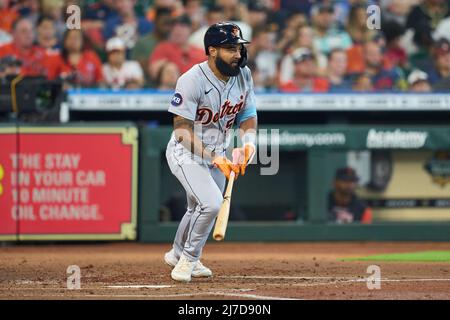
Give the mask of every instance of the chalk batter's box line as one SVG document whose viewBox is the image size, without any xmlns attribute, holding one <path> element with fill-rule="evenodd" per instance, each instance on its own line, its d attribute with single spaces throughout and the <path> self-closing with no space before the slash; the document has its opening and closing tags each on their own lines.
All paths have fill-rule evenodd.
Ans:
<svg viewBox="0 0 450 320">
<path fill-rule="evenodd" d="M 114 290 L 123 291 L 134 290 L 143 288 L 154 289 L 172 289 L 177 288 L 177 285 L 169 284 L 158 285 L 140 284 L 106 285 L 104 282 L 96 286 L 83 287 L 79 290 L 67 290 L 71 292 L 77 292 L 81 290 L 111 289 Z M 386 278 L 381 278 L 380 282 L 446 282 L 450 281 L 450 278 L 408 278 L 404 279 Z M 306 284 L 312 286 L 316 285 L 331 284 L 342 284 L 366 282 L 369 278 L 337 277 L 341 280 L 312 283 Z M 55 283 L 47 283 L 39 281 L 34 283 L 43 286 L 41 287 L 31 287 L 29 286 L 25 287 L 15 286 L 14 289 L 7 289 L 10 290 L 56 290 L 67 289 L 61 287 L 42 287 L 46 284 L 55 285 Z M 220 292 L 241 293 L 258 290 L 260 289 L 242 288 L 224 288 L 216 292 Z M 302 285 L 304 284 L 280 283 L 254 283 L 252 284 L 279 285 Z M 329 277 L 307 277 L 311 279 L 325 280 Z M 200 294 L 211 293 L 209 290 L 204 292 L 189 293 L 192 294 Z M 299 279 L 305 277 L 298 277 Z M 185 294 L 184 292 L 179 294 Z"/>
<path fill-rule="evenodd" d="M 64 297 L 71 293 L 70 297 L 84 297 L 107 298 L 145 298 L 149 299 L 156 298 L 166 298 L 210 296 L 224 296 L 262 300 L 306 300 L 301 298 L 297 298 L 261 295 L 242 292 L 232 292 L 236 289 L 225 289 L 225 290 L 188 293 L 160 294 L 155 295 L 149 294 L 144 295 L 142 294 L 84 294 L 83 290 L 112 289 L 120 289 L 120 291 L 128 289 L 137 289 L 132 287 L 128 288 L 111 288 L 115 286 L 86 287 L 79 290 L 67 290 L 67 293 L 59 294 L 51 294 L 48 296 L 53 296 Z M 380 279 L 384 282 L 421 282 L 444 281 L 450 281 L 450 278 L 420 278 L 398 279 Z M 311 284 L 311 286 L 317 285 L 332 284 L 348 284 L 362 282 L 367 279 L 345 277 L 341 277 L 347 279 L 343 282 L 335 282 L 333 281 Z M 57 290 L 61 290 L 61 288 L 28 288 L 16 288 L 12 290 L 44 290 L 48 291 Z M 310 279 L 315 278 L 323 280 L 330 277 L 307 277 Z M 253 291 L 253 289 L 237 289 L 238 290 Z M 167 286 L 165 289 L 172 288 L 176 286 Z M 35 295 L 31 293 L 30 297 L 34 297 Z M 306 277 L 297 277 L 301 279 Z M 265 278 L 271 278 L 269 276 Z"/>
<path fill-rule="evenodd" d="M 143 295 L 141 294 L 93 294 L 86 294 L 82 291 L 90 290 L 105 289 L 104 287 L 89 287 L 83 288 L 78 290 L 76 289 L 72 290 L 66 289 L 68 291 L 61 294 L 50 293 L 49 296 L 57 296 L 62 297 L 66 296 L 77 297 L 92 297 L 115 298 L 125 298 L 129 297 L 142 298 L 166 298 L 187 297 L 204 296 L 202 297 L 215 296 L 224 296 L 254 299 L 265 300 L 300 300 L 302 299 L 276 296 L 268 296 L 256 294 L 235 292 L 232 290 L 228 291 L 227 289 L 218 291 L 212 291 L 189 293 L 173 293 L 152 295 L 152 294 Z M 42 290 L 49 291 L 56 290 L 60 291 L 62 288 L 19 288 L 19 290 Z M 30 294 L 22 296 L 35 296 L 35 294 Z"/>
<path fill-rule="evenodd" d="M 30 134 L 92 134 L 121 134 L 122 142 L 125 145 L 131 145 L 132 150 L 131 199 L 131 222 L 121 224 L 121 234 L 52 234 L 0 235 L 0 241 L 40 240 L 128 240 L 136 240 L 137 218 L 137 187 L 138 165 L 138 145 L 137 140 L 138 134 L 138 130 L 134 127 L 110 128 L 112 127 L 90 127 L 86 128 L 82 127 L 19 127 L 19 130 L 15 127 L 0 127 L 0 134 L 13 134 L 17 133 Z"/>
</svg>

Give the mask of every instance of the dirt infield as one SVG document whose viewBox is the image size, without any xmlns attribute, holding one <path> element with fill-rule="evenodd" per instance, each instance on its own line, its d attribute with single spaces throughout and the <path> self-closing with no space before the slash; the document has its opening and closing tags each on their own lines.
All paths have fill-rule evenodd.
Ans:
<svg viewBox="0 0 450 320">
<path fill-rule="evenodd" d="M 204 251 L 202 261 L 214 271 L 214 277 L 207 279 L 194 279 L 189 285 L 171 281 L 169 267 L 162 262 L 163 253 L 170 248 L 169 244 L 116 243 L 76 245 L 11 245 L 0 247 L 0 299 L 234 299 L 450 299 L 450 263 L 414 263 L 341 261 L 342 258 L 360 257 L 372 254 L 429 250 L 450 250 L 450 243 L 233 243 L 208 243 Z M 81 270 L 81 290 L 70 290 L 66 289 L 67 277 L 66 269 L 70 265 L 78 265 Z M 369 290 L 367 286 L 367 266 L 375 264 L 381 268 L 381 289 Z"/>
</svg>

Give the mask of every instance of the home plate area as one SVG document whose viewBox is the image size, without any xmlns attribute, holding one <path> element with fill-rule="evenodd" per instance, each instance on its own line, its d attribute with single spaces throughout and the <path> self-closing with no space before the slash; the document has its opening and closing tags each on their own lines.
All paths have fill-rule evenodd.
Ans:
<svg viewBox="0 0 450 320">
<path fill-rule="evenodd" d="M 409 242 L 381 243 L 359 242 L 271 243 L 207 243 L 201 261 L 215 273 L 212 278 L 194 278 L 189 284 L 172 281 L 170 274 L 171 268 L 164 263 L 163 254 L 171 248 L 170 244 L 116 243 L 78 244 L 14 245 L 0 247 L 0 299 L 141 299 L 174 300 L 232 299 L 269 300 L 339 299 L 450 299 L 450 262 L 443 258 L 450 249 L 450 243 L 416 243 Z M 79 287 L 74 286 L 74 277 L 78 267 Z M 405 253 L 413 253 L 411 262 L 403 257 Z M 431 259 L 436 251 L 436 260 Z"/>
</svg>

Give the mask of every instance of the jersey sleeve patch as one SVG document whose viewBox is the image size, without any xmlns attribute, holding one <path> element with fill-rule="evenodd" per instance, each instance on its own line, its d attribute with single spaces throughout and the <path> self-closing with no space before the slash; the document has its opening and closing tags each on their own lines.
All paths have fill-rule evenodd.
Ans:
<svg viewBox="0 0 450 320">
<path fill-rule="evenodd" d="M 171 105 L 175 107 L 177 107 L 181 105 L 183 101 L 183 98 L 181 94 L 177 92 L 176 92 L 173 97 L 171 101 Z"/>
</svg>

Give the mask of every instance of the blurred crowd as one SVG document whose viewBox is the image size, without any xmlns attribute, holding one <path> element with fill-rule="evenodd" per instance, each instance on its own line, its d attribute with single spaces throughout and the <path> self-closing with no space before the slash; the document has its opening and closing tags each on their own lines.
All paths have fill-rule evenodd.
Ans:
<svg viewBox="0 0 450 320">
<path fill-rule="evenodd" d="M 252 68 L 255 90 L 280 92 L 346 92 L 350 91 L 369 92 L 437 92 L 450 91 L 450 0 L 208 0 L 79 0 L 0 0 L 0 78 L 21 74 L 27 76 L 43 76 L 51 80 L 62 79 L 66 88 L 75 87 L 142 88 L 173 89 L 179 76 L 195 64 L 206 60 L 203 37 L 208 26 L 219 21 L 234 21 L 241 27 L 244 37 L 252 42 L 248 47 L 248 66 Z M 70 15 L 65 9 L 74 4 L 81 8 L 81 29 L 68 29 L 66 22 Z M 369 5 L 377 5 L 381 10 L 381 15 L 376 17 L 377 11 L 367 13 Z M 380 19 L 379 29 L 368 28 L 367 20 L 376 21 Z"/>
</svg>

